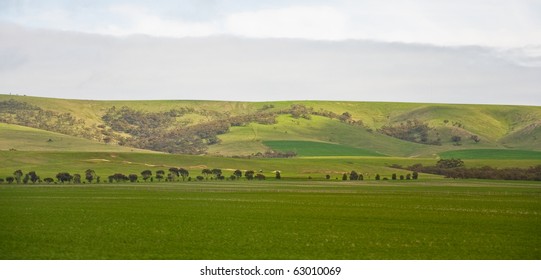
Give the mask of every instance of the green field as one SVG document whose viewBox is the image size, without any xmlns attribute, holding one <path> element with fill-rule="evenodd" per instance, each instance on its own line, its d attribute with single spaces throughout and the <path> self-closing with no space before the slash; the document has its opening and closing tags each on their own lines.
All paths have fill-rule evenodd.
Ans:
<svg viewBox="0 0 541 280">
<path fill-rule="evenodd" d="M 515 182 L 490 182 L 473 180 L 440 182 L 436 185 L 429 182 L 303 182 L 221 182 L 143 184 L 119 184 L 48 186 L 25 186 L 1 185 L 0 190 L 0 259 L 541 259 L 541 186 L 535 183 Z"/>
<path fill-rule="evenodd" d="M 449 158 L 472 159 L 505 159 L 522 160 L 520 159 L 529 160 L 538 160 L 541 164 L 541 151 L 513 150 L 509 150 L 487 149 L 476 149 L 474 150 L 466 150 L 450 151 L 441 153 L 440 156 L 443 158 Z"/>
<path fill-rule="evenodd" d="M 447 179 L 439 175 L 421 173 L 418 180 L 384 180 L 412 173 L 402 168 L 418 164 L 431 167 L 442 158 L 461 158 L 467 167 L 527 168 L 541 164 L 541 106 L 519 106 L 320 101 L 248 102 L 164 100 L 146 101 L 109 101 L 75 100 L 0 95 L 0 102 L 14 99 L 40 108 L 11 112 L 14 103 L 4 102 L 0 115 L 5 123 L 0 123 L 0 225 L 0 259 L 541 259 L 541 187 L 540 182 L 464 180 Z M 165 113 L 171 110 L 186 112 L 171 118 L 158 118 L 170 125 L 143 132 L 161 139 L 179 141 L 180 134 L 160 134 L 183 127 L 198 126 L 198 133 L 205 133 L 227 117 L 243 117 L 225 125 L 227 129 L 204 141 L 205 148 L 195 155 L 171 154 L 133 148 L 129 146 L 168 151 L 136 142 L 139 124 L 149 125 L 149 119 L 137 117 L 145 112 Z M 20 169 L 25 175 L 34 170 L 41 179 L 54 178 L 61 172 L 84 175 L 87 169 L 93 169 L 102 183 L 89 183 L 11 184 L 4 180 Z M 410 142 L 381 133 L 385 126 L 402 127 L 411 120 L 418 120 L 430 126 L 432 145 Z M 172 182 L 143 182 L 140 173 L 145 170 L 169 172 L 171 167 L 189 170 L 189 179 Z M 112 106 L 142 111 L 130 114 L 139 121 L 132 124 L 106 123 L 104 115 Z M 265 181 L 229 180 L 235 169 L 252 170 L 267 177 Z M 107 183 L 107 177 L 116 173 L 140 175 L 137 183 Z M 205 169 L 220 169 L 226 180 L 195 180 Z M 264 158 L 259 155 L 271 150 L 296 152 L 298 156 L 291 158 Z M 363 174 L 364 181 L 342 181 L 342 175 L 353 171 Z M 259 121 L 244 117 L 263 113 L 274 113 L 276 119 Z M 300 117 L 291 111 L 295 104 L 313 112 Z M 348 119 L 339 118 L 346 112 L 352 117 Z M 282 180 L 274 178 L 279 170 Z M 83 123 L 77 130 L 68 129 Z M 39 119 L 48 121 L 34 125 Z M 48 119 L 42 116 L 59 116 Z"/>
<path fill-rule="evenodd" d="M 265 141 L 262 143 L 274 150 L 284 152 L 291 151 L 295 152 L 299 156 L 384 156 L 376 152 L 369 150 L 346 146 L 342 145 L 319 142 L 303 141 Z"/>
</svg>

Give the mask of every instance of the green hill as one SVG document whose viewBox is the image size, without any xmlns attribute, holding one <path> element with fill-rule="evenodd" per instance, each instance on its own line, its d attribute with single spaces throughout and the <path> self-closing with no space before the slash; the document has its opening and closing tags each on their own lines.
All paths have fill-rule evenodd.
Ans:
<svg viewBox="0 0 541 280">
<path fill-rule="evenodd" d="M 0 123 L 0 150 L 23 151 L 75 151 L 86 152 L 90 151 L 97 152 L 156 152 L 115 145 L 109 145 L 85 139 L 48 131 L 10 124 Z"/>
<path fill-rule="evenodd" d="M 103 151 L 111 149 L 130 151 L 135 148 L 173 153 L 203 154 L 229 156 L 248 156 L 273 150 L 280 151 L 285 148 L 298 152 L 299 156 L 358 155 L 362 154 L 407 157 L 436 157 L 440 154 L 448 151 L 488 149 L 508 150 L 513 149 L 541 151 L 541 124 L 541 106 L 473 105 L 365 102 L 323 101 L 242 102 L 169 100 L 147 101 L 109 101 L 75 100 L 6 95 L 0 95 L 0 125 L 2 149 L 33 150 L 66 150 Z M 75 144 L 63 145 L 59 141 L 43 142 L 54 136 L 32 136 L 21 128 L 15 129 L 15 125 L 37 128 L 42 132 L 56 133 L 56 137 L 67 143 L 68 139 Z M 308 147 L 306 143 L 319 143 L 319 147 Z M 84 140 L 84 144 L 77 144 L 76 140 Z"/>
</svg>

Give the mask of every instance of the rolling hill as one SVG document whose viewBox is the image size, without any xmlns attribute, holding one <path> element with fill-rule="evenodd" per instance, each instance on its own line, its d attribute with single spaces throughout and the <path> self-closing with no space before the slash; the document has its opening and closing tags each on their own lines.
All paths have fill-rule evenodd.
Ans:
<svg viewBox="0 0 541 280">
<path fill-rule="evenodd" d="M 278 152 L 296 151 L 299 156 L 329 156 L 329 148 L 339 155 L 363 156 L 370 155 L 437 158 L 442 152 L 483 149 L 541 151 L 541 106 L 474 105 L 323 101 L 242 102 L 169 100 L 149 101 L 109 101 L 75 100 L 6 95 L 0 95 L 0 150 L 91 151 L 145 151 L 152 150 L 164 152 L 246 157 L 263 154 L 271 150 Z"/>
</svg>

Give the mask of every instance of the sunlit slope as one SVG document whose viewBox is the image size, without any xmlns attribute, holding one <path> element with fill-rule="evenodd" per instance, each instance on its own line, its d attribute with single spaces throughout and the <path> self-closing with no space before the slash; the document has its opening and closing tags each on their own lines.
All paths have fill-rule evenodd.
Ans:
<svg viewBox="0 0 541 280">
<path fill-rule="evenodd" d="M 109 145 L 85 139 L 80 138 L 33 128 L 15 125 L 0 123 L 0 150 L 35 151 L 73 151 L 120 152 L 149 152 L 154 153 L 156 152 L 115 145 Z"/>
<path fill-rule="evenodd" d="M 313 116 L 310 120 L 302 119 L 295 119 L 289 116 L 284 115 L 277 118 L 277 124 L 271 125 L 252 124 L 244 127 L 233 127 L 229 134 L 221 135 L 222 143 L 213 146 L 209 149 L 209 153 L 226 154 L 250 154 L 252 150 L 263 152 L 270 147 L 264 146 L 264 141 L 292 140 L 303 141 L 314 141 L 323 142 L 370 150 L 375 153 L 386 155 L 406 156 L 415 155 L 416 153 L 431 154 L 438 150 L 438 146 L 428 146 L 404 141 L 374 132 L 370 132 L 366 129 L 361 127 L 353 127 L 338 121 L 318 116 Z"/>
<path fill-rule="evenodd" d="M 295 104 L 300 104 L 316 112 L 322 110 L 340 114 L 348 111 L 354 121 L 363 121 L 364 127 L 348 125 L 335 119 L 314 115 L 310 119 L 294 118 L 287 114 L 282 113 L 276 118 L 277 124 L 267 125 L 252 123 L 239 127 L 233 127 L 225 134 L 218 135 L 221 143 L 209 146 L 208 154 L 232 156 L 237 155 L 250 155 L 271 149 L 263 143 L 267 141 L 305 141 L 320 142 L 343 145 L 349 147 L 371 150 L 375 153 L 392 156 L 425 157 L 436 157 L 439 153 L 450 150 L 475 149 L 506 149 L 541 150 L 541 106 L 476 105 L 403 103 L 373 102 L 323 101 L 240 102 L 220 101 L 161 100 L 149 101 L 109 101 L 75 100 L 6 95 L 0 95 L 0 101 L 13 99 L 40 107 L 46 110 L 71 114 L 75 117 L 84 120 L 90 128 L 105 124 L 102 117 L 109 108 L 126 106 L 133 109 L 151 112 L 165 112 L 172 109 L 185 108 L 193 108 L 201 112 L 212 112 L 208 115 L 194 114 L 186 114 L 178 119 L 190 125 L 222 120 L 224 116 L 234 116 L 252 114 L 259 111 L 272 112 L 282 112 Z M 386 125 L 398 125 L 409 120 L 418 120 L 429 124 L 433 136 L 441 139 L 441 145 L 424 145 L 401 140 L 379 133 L 378 129 Z M 459 136 L 463 139 L 458 146 L 450 140 L 454 136 Z M 471 140 L 472 135 L 480 138 L 479 143 Z"/>
</svg>

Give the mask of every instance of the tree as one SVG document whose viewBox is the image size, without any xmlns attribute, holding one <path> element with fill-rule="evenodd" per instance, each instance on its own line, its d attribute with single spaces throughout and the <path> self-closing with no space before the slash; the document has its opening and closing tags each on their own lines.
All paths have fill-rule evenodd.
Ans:
<svg viewBox="0 0 541 280">
<path fill-rule="evenodd" d="M 376 173 L 375 180 L 380 180 L 380 176 L 381 175 L 377 174 Z"/>
<path fill-rule="evenodd" d="M 141 175 L 143 179 L 146 182 L 150 177 L 151 179 L 152 173 L 152 171 L 150 170 L 145 170 L 141 172 Z"/>
<path fill-rule="evenodd" d="M 130 182 L 132 182 L 132 183 L 137 181 L 138 177 L 136 174 L 129 174 L 128 177 Z"/>
<path fill-rule="evenodd" d="M 117 183 L 122 181 L 123 182 L 127 181 L 128 180 L 130 179 L 125 175 L 120 173 L 115 173 L 112 177 Z"/>
<path fill-rule="evenodd" d="M 470 138 L 471 139 L 476 143 L 480 142 L 481 140 L 479 136 L 477 135 L 471 135 Z"/>
<path fill-rule="evenodd" d="M 167 178 L 171 181 L 176 181 L 174 180 L 180 176 L 179 171 L 179 169 L 175 167 L 171 167 L 170 169 L 169 167 L 170 174 L 171 176 Z"/>
<path fill-rule="evenodd" d="M 399 179 L 400 177 L 400 180 L 404 180 L 404 175 L 400 175 Z"/>
<path fill-rule="evenodd" d="M 350 180 L 358 180 L 359 175 L 358 174 L 356 171 L 351 171 L 349 177 Z"/>
<path fill-rule="evenodd" d="M 42 180 L 48 184 L 55 182 L 54 181 L 52 178 L 48 177 Z"/>
<path fill-rule="evenodd" d="M 213 168 L 215 169 L 211 169 L 213 170 L 211 171 L 213 175 L 214 175 L 217 180 L 222 174 L 222 170 L 217 168 Z"/>
<path fill-rule="evenodd" d="M 74 183 L 79 184 L 81 183 L 81 175 L 79 174 L 75 174 L 74 173 L 73 178 Z"/>
<path fill-rule="evenodd" d="M 247 170 L 244 175 L 247 180 L 253 180 L 255 172 L 252 170 Z"/>
<path fill-rule="evenodd" d="M 56 175 L 57 180 L 61 183 L 67 182 L 71 182 L 73 178 L 74 177 L 67 172 L 61 172 Z"/>
<path fill-rule="evenodd" d="M 436 167 L 441 168 L 451 168 L 464 167 L 465 164 L 464 163 L 461 159 L 456 159 L 452 158 L 450 159 L 441 159 L 437 162 Z"/>
<path fill-rule="evenodd" d="M 406 176 L 406 180 L 411 180 L 411 174 L 408 173 Z"/>
<path fill-rule="evenodd" d="M 28 174 L 24 174 L 26 175 L 24 176 L 22 181 L 23 181 L 24 184 L 27 184 L 29 181 L 29 175 Z"/>
<path fill-rule="evenodd" d="M 29 179 L 32 183 L 35 183 L 39 181 L 40 179 L 40 178 L 36 173 L 35 171 L 31 171 L 28 173 Z"/>
<path fill-rule="evenodd" d="M 183 180 L 184 182 L 186 178 L 189 177 L 189 171 L 183 168 L 179 168 L 178 171 Z"/>
<path fill-rule="evenodd" d="M 329 174 L 326 174 L 325 177 L 328 181 L 331 177 Z"/>
<path fill-rule="evenodd" d="M 276 171 L 275 174 L 275 178 L 279 180 L 281 179 L 281 175 L 280 171 Z"/>
<path fill-rule="evenodd" d="M 349 122 L 351 119 L 352 115 L 348 112 L 345 112 L 341 114 L 338 118 L 340 121 L 345 122 Z"/>
<path fill-rule="evenodd" d="M 163 170 L 159 170 L 157 171 L 156 172 L 156 178 L 160 183 L 161 181 L 164 177 L 165 173 Z"/>
<path fill-rule="evenodd" d="M 11 176 L 7 176 L 9 177 L 6 177 L 6 181 L 10 184 L 14 182 L 15 180 L 15 178 Z"/>
<path fill-rule="evenodd" d="M 358 180 L 364 180 L 364 176 L 361 174 L 359 174 L 359 176 Z"/>
<path fill-rule="evenodd" d="M 391 177 L 393 181 L 394 180 L 397 180 L 397 174 L 395 173 L 393 173 Z"/>
<path fill-rule="evenodd" d="M 459 136 L 455 136 L 457 135 L 451 137 L 451 141 L 455 143 L 454 144 L 455 146 L 459 146 L 460 145 L 461 137 Z"/>
<path fill-rule="evenodd" d="M 346 181 L 348 177 L 347 174 L 348 173 L 344 173 L 342 177 L 342 180 L 345 181 Z"/>
<path fill-rule="evenodd" d="M 235 170 L 233 174 L 234 174 L 234 177 L 235 175 L 237 179 L 241 179 L 239 178 L 242 177 L 242 171 L 238 169 L 236 170 Z"/>
<path fill-rule="evenodd" d="M 201 181 L 205 179 L 203 176 L 198 175 L 197 177 L 196 175 L 196 179 L 199 181 Z"/>
<path fill-rule="evenodd" d="M 418 172 L 414 171 L 413 171 L 412 175 L 412 179 L 417 180 L 418 178 Z"/>
<path fill-rule="evenodd" d="M 263 174 L 259 173 L 254 177 L 258 180 L 265 180 L 266 178 Z"/>
<path fill-rule="evenodd" d="M 208 176 L 212 174 L 212 171 L 210 169 L 206 168 L 202 170 L 201 173 L 202 174 L 205 176 L 205 179 L 208 179 Z"/>
<path fill-rule="evenodd" d="M 14 178 L 17 183 L 20 183 L 21 181 L 22 175 L 23 177 L 23 173 L 20 169 L 15 171 L 14 170 L 13 176 L 14 174 Z"/>
<path fill-rule="evenodd" d="M 92 182 L 94 179 L 96 175 L 95 171 L 91 169 L 87 169 L 85 172 L 85 179 L 86 179 L 88 183 L 92 183 Z"/>
<path fill-rule="evenodd" d="M 231 180 L 235 180 L 238 178 L 233 174 L 229 176 L 229 179 Z"/>
</svg>

